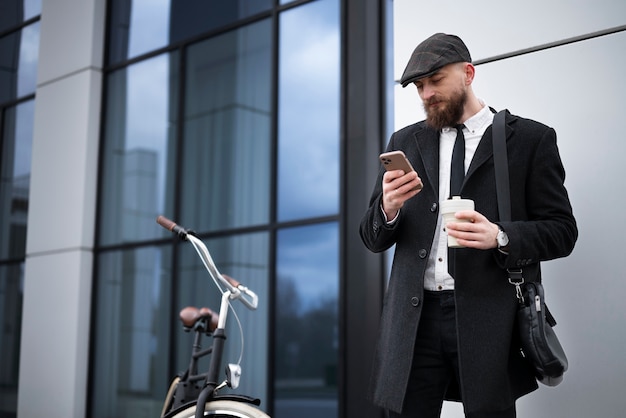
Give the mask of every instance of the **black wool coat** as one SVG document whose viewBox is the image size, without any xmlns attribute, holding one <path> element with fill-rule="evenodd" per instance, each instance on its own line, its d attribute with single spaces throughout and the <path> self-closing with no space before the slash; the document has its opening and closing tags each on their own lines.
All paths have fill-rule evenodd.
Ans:
<svg viewBox="0 0 626 418">
<path fill-rule="evenodd" d="M 545 125 L 506 113 L 506 129 L 511 196 L 512 222 L 499 222 L 495 183 L 491 126 L 483 135 L 469 168 L 461 192 L 462 197 L 474 200 L 476 210 L 504 229 L 510 240 L 508 257 L 496 250 L 459 249 L 455 258 L 455 290 L 461 383 L 449 388 L 446 399 L 463 400 L 465 412 L 473 412 L 509 407 L 517 398 L 536 389 L 537 383 L 525 360 L 519 354 L 514 326 L 517 301 L 514 287 L 509 283 L 506 268 L 522 268 L 526 281 L 541 281 L 540 262 L 566 256 L 572 252 L 578 233 L 564 182 L 565 174 L 557 146 L 555 130 Z M 416 333 L 420 323 L 425 271 L 439 215 L 439 202 L 446 198 L 438 195 L 439 151 L 439 132 L 430 128 L 422 121 L 393 133 L 386 150 L 403 150 L 422 180 L 424 187 L 419 194 L 405 203 L 396 222 L 391 225 L 386 224 L 381 211 L 383 167 L 380 172 L 370 200 L 370 205 L 360 223 L 360 235 L 367 248 L 374 252 L 382 252 L 396 245 L 391 274 L 384 301 L 378 343 L 373 366 L 369 395 L 374 404 L 400 413 L 404 403 L 411 366 Z"/>
</svg>

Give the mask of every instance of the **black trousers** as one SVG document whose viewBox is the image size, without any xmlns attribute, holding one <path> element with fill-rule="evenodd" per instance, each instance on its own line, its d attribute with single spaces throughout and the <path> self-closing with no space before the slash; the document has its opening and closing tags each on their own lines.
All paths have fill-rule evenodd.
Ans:
<svg viewBox="0 0 626 418">
<path fill-rule="evenodd" d="M 388 418 L 439 418 L 447 388 L 454 379 L 459 382 L 459 369 L 457 344 L 455 304 L 453 291 L 430 292 L 426 291 L 424 296 L 421 321 L 418 330 L 412 368 L 403 413 L 399 414 L 389 411 Z M 504 411 L 496 411 L 473 414 L 466 414 L 466 418 L 516 418 L 515 404 L 508 409 Z"/>
</svg>

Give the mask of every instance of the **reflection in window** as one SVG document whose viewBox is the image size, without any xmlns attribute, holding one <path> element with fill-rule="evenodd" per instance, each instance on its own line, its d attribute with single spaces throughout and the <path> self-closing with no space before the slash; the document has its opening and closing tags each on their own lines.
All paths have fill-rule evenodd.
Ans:
<svg viewBox="0 0 626 418">
<path fill-rule="evenodd" d="M 1 38 L 0 39 L 0 103 L 30 94 L 35 93 L 37 72 L 39 48 L 39 21 Z"/>
<path fill-rule="evenodd" d="M 111 5 L 110 42 L 110 50 L 109 63 L 113 64 L 165 46 L 172 43 L 185 40 L 219 27 L 267 10 L 271 7 L 272 0 L 186 0 L 182 1 L 164 0 L 113 0 Z"/>
<path fill-rule="evenodd" d="M 18 263 L 14 264 L 0 265 L 0 325 L 2 332 L 0 332 L 0 377 L 0 417 L 16 417 L 20 350 L 21 322 L 23 295 L 24 263 Z"/>
<path fill-rule="evenodd" d="M 169 381 L 168 356 L 170 345 L 169 323 L 174 320 L 169 311 L 171 262 L 169 256 L 170 252 L 154 247 L 101 254 L 99 258 L 96 291 L 97 296 L 94 344 L 95 349 L 93 379 L 95 397 L 90 416 L 96 418 L 134 416 L 134 411 L 141 410 L 143 416 L 159 416 Z"/>
<path fill-rule="evenodd" d="M 276 331 L 275 371 L 275 418 L 286 418 L 300 415 L 306 411 L 316 410 L 316 416 L 337 417 L 338 307 L 338 258 L 339 250 L 337 223 L 328 223 L 282 230 L 278 232 L 277 245 Z"/>
<path fill-rule="evenodd" d="M 279 109 L 278 122 L 279 146 L 278 177 L 278 220 L 288 220 L 335 214 L 339 211 L 339 123 L 340 39 L 339 2 L 335 0 L 321 0 L 281 13 L 280 19 Z"/>
<path fill-rule="evenodd" d="M 185 135 L 183 163 L 183 201 L 189 203 L 183 207 L 181 221 L 202 231 L 262 224 L 269 222 L 271 102 L 271 26 L 269 20 L 265 20 L 189 47 L 186 77 Z"/>
<path fill-rule="evenodd" d="M 4 127 L 0 139 L 0 260 L 21 257 L 25 256 L 27 220 L 29 198 L 34 109 L 34 101 L 32 100 L 14 107 L 6 109 L 0 125 Z"/>
<path fill-rule="evenodd" d="M 258 310 L 251 311 L 238 301 L 233 301 L 232 305 L 243 327 L 244 338 L 241 385 L 236 392 L 259 398 L 262 402 L 261 407 L 266 408 L 269 402 L 267 395 L 267 371 L 268 348 L 267 340 L 269 307 L 268 260 L 269 237 L 267 233 L 256 233 L 209 240 L 206 244 L 219 271 L 236 279 L 256 293 L 259 298 Z M 181 258 L 177 280 L 177 289 L 178 299 L 175 305 L 177 313 L 186 306 L 207 307 L 219 313 L 220 301 L 220 294 L 191 245 L 185 244 L 179 247 Z M 227 336 L 223 363 L 237 363 L 242 351 L 240 332 L 235 315 L 230 310 L 226 330 Z M 190 335 L 178 327 L 175 336 L 178 343 L 176 370 L 183 370 L 188 366 L 192 340 Z M 208 358 L 201 364 L 200 371 L 208 371 Z M 212 341 L 205 337 L 203 347 L 207 347 Z M 219 393 L 227 393 L 226 389 Z"/>
<path fill-rule="evenodd" d="M 101 197 L 100 238 L 101 245 L 153 238 L 164 235 L 168 232 L 154 226 L 157 214 L 172 213 L 166 203 L 173 205 L 173 168 L 176 124 L 174 107 L 177 100 L 177 54 L 164 54 L 115 72 L 109 76 L 106 118 L 104 160 Z"/>
<path fill-rule="evenodd" d="M 19 25 L 28 20 L 35 17 L 41 13 L 41 0 L 9 0 L 11 1 L 4 0 L 0 9 L 0 32 L 7 30 Z"/>
<path fill-rule="evenodd" d="M 41 4 L 42 0 L 23 0 L 24 10 L 24 20 L 26 20 L 36 16 L 40 14 L 41 12 Z"/>
</svg>

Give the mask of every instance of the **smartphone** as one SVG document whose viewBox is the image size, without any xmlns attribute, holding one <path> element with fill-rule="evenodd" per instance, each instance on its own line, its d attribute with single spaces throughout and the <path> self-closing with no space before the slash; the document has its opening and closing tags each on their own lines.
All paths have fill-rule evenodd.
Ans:
<svg viewBox="0 0 626 418">
<path fill-rule="evenodd" d="M 407 158 L 403 151 L 399 150 L 391 151 L 380 154 L 379 158 L 381 162 L 387 171 L 396 170 L 403 170 L 405 174 L 406 174 L 412 171 L 415 171 L 410 162 Z M 421 183 L 416 189 L 420 189 L 423 187 Z"/>
<path fill-rule="evenodd" d="M 405 174 L 415 170 L 414 169 L 405 155 L 403 151 L 397 150 L 380 154 L 379 158 L 382 163 L 387 171 L 398 170 L 403 170 Z"/>
</svg>

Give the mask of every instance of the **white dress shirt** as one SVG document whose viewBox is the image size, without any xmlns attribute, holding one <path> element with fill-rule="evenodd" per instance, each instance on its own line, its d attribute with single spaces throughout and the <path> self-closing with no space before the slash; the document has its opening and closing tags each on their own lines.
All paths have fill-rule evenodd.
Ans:
<svg viewBox="0 0 626 418">
<path fill-rule="evenodd" d="M 442 221 L 443 217 L 439 216 L 434 238 L 425 273 L 424 284 L 424 289 L 435 291 L 454 289 L 454 280 L 448 272 L 448 259 L 447 236 Z M 481 139 L 487 128 L 492 124 L 494 115 L 486 104 L 479 112 L 464 122 L 463 132 L 465 137 L 465 158 L 464 165 L 466 173 Z M 441 201 L 449 198 L 450 188 L 450 169 L 453 149 L 456 138 L 456 128 L 445 128 L 441 130 L 440 139 L 439 184 L 439 197 Z"/>
</svg>

